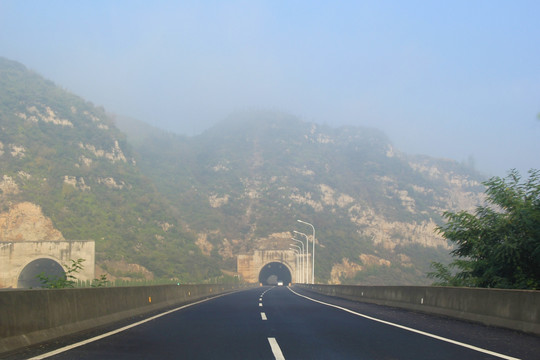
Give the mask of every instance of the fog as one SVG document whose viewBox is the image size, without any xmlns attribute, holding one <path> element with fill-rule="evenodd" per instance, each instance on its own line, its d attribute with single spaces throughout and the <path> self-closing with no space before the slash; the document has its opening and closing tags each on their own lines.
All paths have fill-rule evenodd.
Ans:
<svg viewBox="0 0 540 360">
<path fill-rule="evenodd" d="M 114 113 L 136 118 L 169 131 L 184 134 L 197 134 L 238 110 L 273 109 L 297 115 L 304 120 L 333 126 L 350 125 L 375 127 L 386 132 L 397 148 L 405 152 L 472 162 L 486 175 L 503 175 L 513 167 L 524 173 L 531 168 L 540 168 L 540 55 L 540 1 L 463 1 L 441 2 L 411 1 L 324 2 L 314 1 L 217 1 L 192 2 L 154 1 L 38 1 L 0 0 L 0 56 L 19 61 L 64 88 Z"/>
</svg>

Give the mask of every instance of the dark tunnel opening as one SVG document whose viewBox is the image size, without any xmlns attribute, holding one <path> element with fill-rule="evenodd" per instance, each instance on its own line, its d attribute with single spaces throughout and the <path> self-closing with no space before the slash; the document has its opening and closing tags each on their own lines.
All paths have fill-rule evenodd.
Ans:
<svg viewBox="0 0 540 360">
<path fill-rule="evenodd" d="M 292 278 L 291 273 L 287 267 L 283 263 L 277 262 L 273 262 L 264 266 L 261 270 L 259 274 L 259 282 L 264 285 L 278 285 L 279 281 L 284 285 L 288 285 L 292 282 Z"/>
<path fill-rule="evenodd" d="M 62 266 L 57 262 L 53 260 L 45 258 L 41 258 L 33 261 L 26 265 L 21 272 L 18 279 L 17 288 L 39 288 L 43 286 L 41 282 L 38 277 L 39 274 L 42 274 L 47 277 L 52 279 L 57 278 L 61 278 L 65 276 L 65 272 Z"/>
</svg>

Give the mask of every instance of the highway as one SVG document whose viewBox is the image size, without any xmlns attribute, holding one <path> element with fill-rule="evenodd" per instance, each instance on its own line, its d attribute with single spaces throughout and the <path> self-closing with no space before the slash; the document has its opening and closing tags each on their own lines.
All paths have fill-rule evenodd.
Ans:
<svg viewBox="0 0 540 360">
<path fill-rule="evenodd" d="M 226 294 L 145 318 L 84 334 L 39 346 L 35 346 L 13 355 L 9 359 L 230 359 L 493 359 L 540 359 L 540 338 L 531 335 L 386 307 L 337 299 L 314 294 L 295 287 L 271 287 L 267 286 Z"/>
</svg>

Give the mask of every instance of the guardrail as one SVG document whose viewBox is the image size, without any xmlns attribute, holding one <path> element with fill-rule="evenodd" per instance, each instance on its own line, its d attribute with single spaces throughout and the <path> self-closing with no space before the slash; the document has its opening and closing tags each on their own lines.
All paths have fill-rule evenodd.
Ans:
<svg viewBox="0 0 540 360">
<path fill-rule="evenodd" d="M 231 291 L 241 287 L 237 285 L 157 285 L 151 286 L 67 289 L 47 289 L 0 291 L 0 354 L 15 350 L 20 348 L 111 323 L 171 306 L 194 302 L 203 298 Z"/>
<path fill-rule="evenodd" d="M 540 335 L 540 291 L 473 288 L 434 287 L 410 286 L 359 286 L 337 285 L 303 285 L 296 285 L 317 293 L 351 300 L 378 304 L 401 308 L 427 313 L 436 314 L 481 323 L 486 325 L 502 327 Z"/>
</svg>

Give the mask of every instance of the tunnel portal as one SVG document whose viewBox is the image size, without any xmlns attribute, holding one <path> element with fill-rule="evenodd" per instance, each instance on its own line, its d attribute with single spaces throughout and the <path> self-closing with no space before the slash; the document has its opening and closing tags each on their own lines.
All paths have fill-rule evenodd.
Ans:
<svg viewBox="0 0 540 360">
<path fill-rule="evenodd" d="M 284 285 L 290 282 L 297 282 L 297 256 L 293 250 L 278 250 L 266 249 L 264 250 L 255 250 L 250 254 L 239 254 L 237 257 L 237 269 L 238 273 L 245 282 L 250 283 L 275 283 L 282 280 Z M 275 277 L 270 278 L 273 274 Z"/>
<path fill-rule="evenodd" d="M 38 275 L 42 274 L 50 279 L 65 277 L 65 272 L 62 266 L 57 262 L 51 259 L 46 258 L 42 258 L 33 261 L 26 265 L 21 272 L 18 279 L 17 288 L 38 288 L 42 286 L 42 284 L 39 279 Z"/>
<path fill-rule="evenodd" d="M 95 242 L 83 240 L 52 241 L 42 240 L 31 241 L 27 240 L 19 241 L 0 241 L 0 288 L 33 288 L 42 286 L 36 276 L 43 272 L 50 278 L 53 278 L 64 275 L 64 270 L 62 264 L 70 264 L 71 260 L 84 259 L 84 267 L 77 272 L 72 274 L 77 280 L 84 281 L 90 281 L 95 278 L 94 274 L 95 270 Z"/>
<path fill-rule="evenodd" d="M 285 285 L 289 285 L 292 281 L 292 276 L 290 271 L 287 266 L 282 263 L 278 262 L 272 262 L 265 265 L 261 270 L 259 274 L 259 283 L 266 285 L 277 285 L 279 281 Z"/>
</svg>

